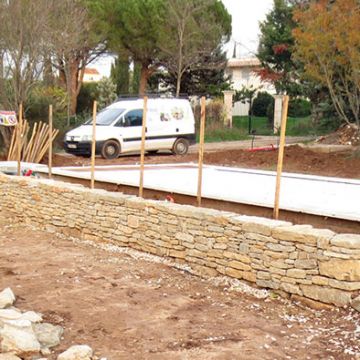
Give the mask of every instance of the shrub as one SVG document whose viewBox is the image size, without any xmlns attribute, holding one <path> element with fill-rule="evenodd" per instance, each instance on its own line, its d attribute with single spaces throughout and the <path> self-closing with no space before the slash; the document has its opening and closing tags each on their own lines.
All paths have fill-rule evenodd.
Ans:
<svg viewBox="0 0 360 360">
<path fill-rule="evenodd" d="M 41 120 L 45 122 L 48 118 L 49 105 L 52 104 L 53 106 L 53 113 L 59 116 L 63 116 L 66 112 L 67 104 L 67 96 L 66 91 L 59 87 L 52 87 L 48 86 L 38 85 L 32 91 L 29 97 L 27 104 L 27 110 L 26 114 L 27 118 L 33 121 Z"/>
<path fill-rule="evenodd" d="M 99 110 L 109 105 L 116 100 L 117 96 L 116 91 L 116 86 L 110 78 L 103 77 L 97 84 L 96 89 L 96 97 L 98 102 L 98 106 Z"/>
<path fill-rule="evenodd" d="M 311 102 L 305 99 L 297 98 L 295 99 L 291 99 L 289 103 L 289 106 L 288 115 L 292 117 L 305 117 L 310 115 L 311 113 Z"/>
<path fill-rule="evenodd" d="M 267 112 L 269 105 L 274 103 L 274 99 L 269 93 L 265 92 L 259 92 L 253 102 L 252 109 L 252 114 L 256 116 L 261 116 L 259 117 L 267 116 Z"/>
<path fill-rule="evenodd" d="M 218 122 L 222 124 L 223 124 L 225 115 L 224 112 L 224 105 L 222 99 L 214 99 L 206 104 L 206 123 L 208 124 L 214 122 Z M 200 121 L 201 113 L 201 108 L 200 104 L 197 104 L 194 109 L 194 114 L 197 125 Z"/>
<path fill-rule="evenodd" d="M 96 94 L 97 84 L 96 82 L 91 82 L 87 83 L 83 83 L 78 97 L 77 106 L 77 113 L 84 113 L 82 112 L 90 113 L 92 110 L 93 102 L 96 98 Z"/>
</svg>

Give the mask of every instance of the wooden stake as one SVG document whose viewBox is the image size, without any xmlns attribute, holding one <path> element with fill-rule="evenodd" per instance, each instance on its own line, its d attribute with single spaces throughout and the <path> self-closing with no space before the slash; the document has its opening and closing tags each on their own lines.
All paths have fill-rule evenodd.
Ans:
<svg viewBox="0 0 360 360">
<path fill-rule="evenodd" d="M 51 180 L 52 177 L 52 149 L 53 145 L 52 141 L 53 133 L 53 106 L 51 105 L 49 105 L 49 134 L 48 132 L 49 139 L 49 143 L 48 162 L 48 175 Z"/>
<path fill-rule="evenodd" d="M 205 119 L 206 101 L 205 97 L 201 97 L 201 116 L 200 129 L 199 150 L 198 171 L 198 177 L 197 198 L 197 204 L 200 208 L 201 205 L 202 189 L 202 171 L 203 165 L 204 147 L 205 125 Z"/>
<path fill-rule="evenodd" d="M 281 179 L 283 164 L 284 151 L 285 141 L 286 129 L 288 109 L 289 100 L 289 96 L 284 96 L 283 101 L 283 107 L 281 123 L 280 141 L 279 148 L 277 169 L 276 186 L 274 206 L 273 217 L 276 221 L 279 217 L 279 205 L 280 191 Z"/>
<path fill-rule="evenodd" d="M 23 110 L 23 106 L 21 103 L 19 106 L 19 116 L 17 128 L 17 172 L 17 176 L 20 176 L 21 174 L 21 158 L 22 138 L 22 119 L 23 113 L 22 115 Z"/>
<path fill-rule="evenodd" d="M 147 100 L 148 100 L 147 96 L 144 96 L 143 112 L 142 125 L 141 149 L 140 164 L 140 174 L 139 193 L 139 197 L 143 197 L 143 192 L 144 172 L 144 168 L 145 148 L 146 128 L 147 112 Z"/>
<path fill-rule="evenodd" d="M 11 159 L 11 157 L 14 145 L 16 143 L 15 141 L 16 137 L 17 127 L 15 127 L 12 132 L 11 142 L 9 147 L 7 161 L 10 161 Z"/>
<path fill-rule="evenodd" d="M 95 161 L 96 141 L 96 123 L 97 107 L 97 103 L 98 102 L 94 101 L 93 106 L 93 115 L 92 134 L 92 138 L 91 157 L 91 189 L 94 189 L 95 181 L 95 176 L 94 178 L 95 172 Z"/>
</svg>

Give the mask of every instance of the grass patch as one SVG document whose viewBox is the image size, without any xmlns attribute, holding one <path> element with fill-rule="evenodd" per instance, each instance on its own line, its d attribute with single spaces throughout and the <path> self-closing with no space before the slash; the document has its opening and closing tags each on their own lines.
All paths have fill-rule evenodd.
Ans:
<svg viewBox="0 0 360 360">
<path fill-rule="evenodd" d="M 315 125 L 312 121 L 310 116 L 306 117 L 298 118 L 292 117 L 288 117 L 286 135 L 291 136 L 308 136 L 315 135 L 313 136 L 323 135 L 331 131 L 331 129 L 327 130 Z M 273 130 L 266 117 L 260 117 L 252 116 L 252 124 L 251 128 L 256 131 L 256 135 L 274 135 Z M 248 116 L 233 116 L 233 123 L 235 128 L 242 129 L 247 133 L 248 132 L 249 120 Z"/>
</svg>

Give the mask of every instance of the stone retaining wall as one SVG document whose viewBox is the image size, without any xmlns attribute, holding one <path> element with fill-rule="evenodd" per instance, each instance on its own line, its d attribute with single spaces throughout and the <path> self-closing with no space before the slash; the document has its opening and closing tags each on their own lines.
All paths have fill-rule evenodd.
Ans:
<svg viewBox="0 0 360 360">
<path fill-rule="evenodd" d="M 360 235 L 336 234 L 329 230 L 315 229 L 308 225 L 296 225 L 286 222 L 254 217 L 242 216 L 233 213 L 142 199 L 117 193 L 112 193 L 101 190 L 92 190 L 72 184 L 0 175 L 0 213 L 2 217 L 11 218 L 14 223 L 26 223 L 50 231 L 99 242 L 109 242 L 162 256 L 170 257 L 181 263 L 187 263 L 194 272 L 202 276 L 226 275 L 254 283 L 260 286 L 339 306 L 351 305 L 360 311 Z"/>
</svg>

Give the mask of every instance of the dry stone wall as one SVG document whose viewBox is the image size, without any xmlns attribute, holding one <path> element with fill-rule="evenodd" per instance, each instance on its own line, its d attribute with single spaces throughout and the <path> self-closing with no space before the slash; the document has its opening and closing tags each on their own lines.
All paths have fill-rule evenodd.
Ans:
<svg viewBox="0 0 360 360">
<path fill-rule="evenodd" d="M 101 190 L 91 190 L 77 185 L 36 179 L 11 177 L 0 175 L 0 215 L 10 219 L 15 223 L 30 224 L 49 231 L 99 242 L 107 242 L 174 259 L 180 263 L 188 264 L 194 273 L 204 276 L 225 275 L 255 283 L 259 286 L 339 306 L 351 305 L 360 311 L 360 235 L 352 234 L 336 234 L 330 230 L 315 229 L 308 225 L 292 225 L 291 223 L 255 217 L 241 216 L 237 214 L 164 202 L 146 200 L 118 193 L 112 193 Z"/>
</svg>

